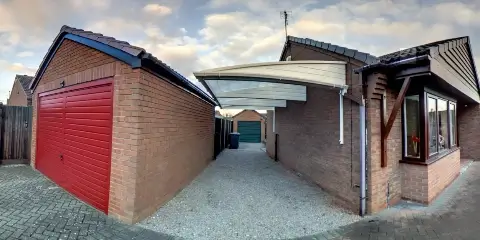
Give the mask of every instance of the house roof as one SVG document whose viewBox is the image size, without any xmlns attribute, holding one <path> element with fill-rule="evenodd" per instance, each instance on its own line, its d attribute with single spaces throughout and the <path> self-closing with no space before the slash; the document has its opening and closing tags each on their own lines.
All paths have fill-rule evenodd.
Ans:
<svg viewBox="0 0 480 240">
<path fill-rule="evenodd" d="M 29 88 L 29 86 L 34 77 L 33 76 L 23 75 L 18 75 L 18 73 L 15 77 L 15 80 L 18 80 L 27 97 L 27 98 L 31 98 L 32 94 Z"/>
<path fill-rule="evenodd" d="M 287 41 L 284 46 L 281 56 L 283 56 L 289 41 L 290 42 L 293 42 L 306 45 L 311 46 L 325 50 L 352 58 L 356 59 L 367 64 L 371 64 L 378 63 L 379 59 L 374 56 L 367 53 L 352 49 L 325 42 L 318 41 L 308 38 L 300 38 L 292 36 L 288 36 Z"/>
<path fill-rule="evenodd" d="M 232 119 L 236 118 L 238 116 L 247 111 L 251 111 L 257 114 L 262 118 L 264 119 L 267 118 L 260 113 L 254 110 L 245 109 L 243 110 L 242 111 L 238 113 L 233 116 L 232 115 Z"/>
<path fill-rule="evenodd" d="M 429 54 L 429 51 L 430 47 L 437 46 L 441 44 L 443 44 L 458 41 L 456 40 L 468 39 L 468 37 L 456 37 L 458 38 L 444 39 L 446 40 L 437 41 L 405 49 L 395 52 L 384 55 L 379 57 L 380 62 L 385 63 L 390 63 L 399 61 L 410 58 Z"/>
<path fill-rule="evenodd" d="M 89 31 L 74 28 L 64 25 L 60 30 L 42 61 L 38 70 L 34 78 L 29 87 L 30 89 L 34 89 L 39 81 L 58 48 L 65 39 L 68 39 L 93 48 L 113 57 L 128 64 L 133 68 L 146 68 L 158 74 L 166 77 L 173 82 L 209 102 L 212 104 L 216 104 L 214 100 L 193 83 L 166 64 L 149 53 L 144 49 L 140 47 L 132 45 L 125 41 L 118 40 L 112 37 L 107 36 Z"/>
</svg>

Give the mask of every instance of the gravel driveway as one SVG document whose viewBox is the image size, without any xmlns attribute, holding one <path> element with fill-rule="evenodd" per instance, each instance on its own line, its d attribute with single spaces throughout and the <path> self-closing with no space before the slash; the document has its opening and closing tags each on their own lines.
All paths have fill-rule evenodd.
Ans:
<svg viewBox="0 0 480 240">
<path fill-rule="evenodd" d="M 139 223 L 140 226 L 156 231 L 189 239 L 279 239 L 299 237 L 337 228 L 359 220 L 358 216 L 344 211 L 332 205 L 330 197 L 319 188 L 313 184 L 303 180 L 294 174 L 286 170 L 280 164 L 273 161 L 261 149 L 262 145 L 241 143 L 241 149 L 235 150 L 226 149 L 218 157 L 199 177 L 151 217 Z"/>
</svg>

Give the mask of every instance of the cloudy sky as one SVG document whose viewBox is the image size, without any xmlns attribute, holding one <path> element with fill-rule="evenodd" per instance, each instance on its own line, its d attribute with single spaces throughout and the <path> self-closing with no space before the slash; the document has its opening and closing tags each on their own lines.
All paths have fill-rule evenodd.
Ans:
<svg viewBox="0 0 480 240">
<path fill-rule="evenodd" d="M 306 37 L 360 50 L 377 56 L 404 48 L 446 38 L 470 35 L 475 56 L 480 63 L 480 0 L 464 1 L 421 0 L 377 1 L 347 0 L 342 1 L 324 0 L 126 0 L 0 0 L 0 100 L 5 102 L 11 89 L 15 74 L 34 74 L 53 39 L 64 24 L 74 27 L 102 33 L 144 48 L 193 81 L 192 71 L 234 64 L 264 61 L 277 61 L 285 39 L 283 21 L 280 17 L 280 11 L 285 9 L 291 12 L 289 34 L 299 37 Z"/>
</svg>

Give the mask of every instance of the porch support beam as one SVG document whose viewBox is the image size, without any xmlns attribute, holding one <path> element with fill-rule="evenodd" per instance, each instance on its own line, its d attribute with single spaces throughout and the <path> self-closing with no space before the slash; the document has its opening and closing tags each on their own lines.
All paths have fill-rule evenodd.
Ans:
<svg viewBox="0 0 480 240">
<path fill-rule="evenodd" d="M 406 93 L 411 82 L 411 77 L 406 77 L 403 83 L 399 93 L 396 99 L 393 107 L 389 115 L 388 120 L 385 125 L 385 119 L 384 114 L 386 110 L 386 100 L 385 95 L 382 100 L 381 113 L 382 117 L 381 118 L 382 125 L 381 136 L 382 141 L 381 144 L 382 151 L 381 158 L 381 167 L 387 167 L 387 139 L 390 132 L 393 126 L 393 124 L 400 109 L 404 100 Z"/>
<path fill-rule="evenodd" d="M 410 68 L 403 70 L 399 71 L 395 76 L 397 79 L 400 78 L 405 78 L 408 76 L 415 76 L 430 75 L 430 67 L 428 66 L 421 66 L 419 67 Z"/>
</svg>

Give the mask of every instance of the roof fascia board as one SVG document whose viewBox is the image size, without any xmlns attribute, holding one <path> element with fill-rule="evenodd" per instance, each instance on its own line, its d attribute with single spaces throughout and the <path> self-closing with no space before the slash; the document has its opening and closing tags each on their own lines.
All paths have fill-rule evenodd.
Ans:
<svg viewBox="0 0 480 240">
<path fill-rule="evenodd" d="M 48 57 L 44 61 L 35 77 L 30 86 L 30 89 L 35 89 L 39 81 L 43 75 L 59 48 L 66 39 L 70 40 L 97 50 L 106 54 L 123 62 L 127 64 L 133 68 L 139 68 L 143 66 L 142 60 L 141 56 L 135 56 L 121 50 L 100 42 L 70 33 L 60 33 L 62 34 L 58 37 L 53 46 L 53 50 L 48 53 Z M 163 70 L 171 74 L 175 78 L 179 78 L 181 77 L 171 71 L 166 67 L 160 66 Z M 217 104 L 210 99 L 206 99 L 212 104 Z M 197 89 L 190 84 L 191 90 L 197 90 Z M 185 84 L 189 85 L 188 83 Z"/>
<path fill-rule="evenodd" d="M 117 59 L 129 65 L 133 68 L 137 68 L 141 67 L 141 58 L 137 57 L 116 48 L 110 46 L 106 44 L 96 41 L 83 37 L 68 33 L 64 37 L 63 39 L 68 39 L 100 51 Z"/>
<path fill-rule="evenodd" d="M 179 85 L 189 90 L 190 91 L 197 92 L 194 94 L 196 94 L 208 101 L 210 103 L 216 105 L 217 103 L 211 97 L 206 95 L 199 87 L 194 84 L 177 72 L 162 62 L 157 59 L 156 59 L 150 54 L 146 54 L 146 56 L 141 56 L 142 62 L 141 60 L 142 66 L 143 67 L 148 67 L 146 66 L 145 65 L 146 61 L 150 61 L 154 65 L 149 65 L 153 72 L 156 69 L 160 68 L 160 70 L 169 74 L 174 78 L 178 85 Z"/>
<path fill-rule="evenodd" d="M 470 42 L 470 39 L 467 35 L 466 39 L 466 43 L 468 47 L 468 52 L 471 63 L 473 70 L 474 76 L 476 81 L 477 89 L 477 93 L 478 91 L 480 95 L 480 85 L 478 77 L 478 75 L 475 62 L 473 56 L 472 51 L 472 46 Z"/>
<path fill-rule="evenodd" d="M 205 88 L 210 94 L 214 99 L 215 102 L 217 106 L 222 107 L 219 101 L 216 97 L 214 93 L 213 95 L 213 91 L 210 88 L 207 82 L 205 82 L 205 79 L 201 78 L 197 78 L 199 81 Z"/>
<path fill-rule="evenodd" d="M 38 72 L 32 82 L 29 88 L 32 90 L 36 88 L 39 82 L 43 75 L 59 48 L 66 39 L 68 39 L 75 42 L 92 48 L 102 52 L 111 56 L 129 65 L 133 68 L 137 68 L 141 67 L 141 59 L 137 57 L 131 55 L 125 52 L 102 43 L 89 39 L 69 33 L 61 33 L 61 36 L 55 41 L 53 49 L 47 53 L 48 57 L 43 61 L 41 66 Z"/>
</svg>

